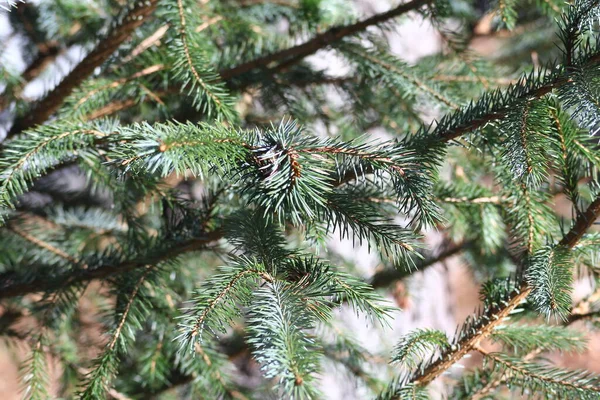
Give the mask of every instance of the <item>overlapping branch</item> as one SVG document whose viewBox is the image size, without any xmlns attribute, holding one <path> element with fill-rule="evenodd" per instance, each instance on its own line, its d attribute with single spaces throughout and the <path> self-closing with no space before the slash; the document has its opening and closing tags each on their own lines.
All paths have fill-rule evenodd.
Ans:
<svg viewBox="0 0 600 400">
<path fill-rule="evenodd" d="M 301 44 L 267 55 L 263 56 L 229 69 L 220 72 L 222 79 L 227 80 L 235 78 L 253 70 L 268 67 L 273 64 L 276 64 L 268 69 L 271 73 L 275 72 L 282 68 L 282 64 L 276 63 L 283 63 L 291 59 L 298 61 L 344 38 L 361 32 L 371 26 L 380 24 L 413 10 L 416 10 L 430 2 L 430 0 L 414 0 L 407 3 L 398 5 L 398 6 L 386 12 L 378 14 L 366 19 L 349 25 L 333 27 L 326 31 Z"/>
<path fill-rule="evenodd" d="M 460 253 L 467 249 L 470 244 L 469 242 L 462 242 L 464 243 L 453 244 L 442 250 L 439 253 L 426 258 L 422 261 L 417 263 L 416 267 L 412 270 L 410 270 L 399 268 L 389 268 L 376 272 L 370 280 L 370 284 L 375 288 L 386 287 L 391 285 L 396 281 L 403 279 L 418 271 L 422 271 L 429 267 L 434 265 Z"/>
</svg>

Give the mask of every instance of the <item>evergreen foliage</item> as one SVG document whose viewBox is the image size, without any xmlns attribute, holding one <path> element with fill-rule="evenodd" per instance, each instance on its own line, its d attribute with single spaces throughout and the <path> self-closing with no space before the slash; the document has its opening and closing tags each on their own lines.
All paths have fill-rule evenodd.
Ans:
<svg viewBox="0 0 600 400">
<path fill-rule="evenodd" d="M 428 399 L 434 395 L 429 386 L 471 353 L 479 353 L 484 362 L 455 380 L 443 380 L 448 398 L 498 398 L 508 392 L 548 398 L 600 399 L 600 379 L 591 373 L 558 367 L 543 356 L 549 353 L 587 351 L 587 335 L 571 326 L 584 323 L 593 331 L 600 326 L 597 292 L 575 304 L 573 297 L 575 281 L 587 279 L 597 287 L 600 237 L 592 228 L 600 214 L 598 183 L 600 114 L 600 0 L 481 1 L 411 0 L 369 17 L 350 15 L 346 2 L 334 0 L 240 0 L 44 1 L 8 3 L 2 16 L 22 44 L 24 69 L 17 68 L 0 48 L 0 122 L 5 136 L 0 146 L 0 337 L 26 346 L 29 355 L 21 367 L 24 398 L 132 398 L 315 399 L 327 396 L 321 378 L 330 366 L 351 375 L 358 396 L 381 399 Z M 406 333 L 387 354 L 374 354 L 339 325 L 345 309 L 376 329 L 390 329 L 398 310 L 386 298 L 383 289 L 442 260 L 459 254 L 481 287 L 481 305 L 451 334 L 427 327 Z M 391 51 L 387 33 L 406 17 L 427 20 L 443 41 L 442 51 L 411 63 Z M 384 266 L 366 278 L 329 248 L 333 237 L 370 250 Z M 473 28 L 481 19 L 515 40 L 490 58 L 471 51 Z M 318 53 L 341 61 L 349 72 L 336 76 L 317 68 L 308 57 Z M 79 48 L 85 55 L 67 72 L 53 69 L 62 53 Z M 92 326 L 105 332 L 93 355 L 80 340 Z M 38 99 L 29 98 L 26 91 L 49 75 L 55 79 Z M 443 232 L 444 244 L 430 249 L 426 238 L 435 230 Z M 539 63 L 522 62 L 522 54 L 540 53 Z M 51 376 L 49 360 L 60 365 L 62 377 Z M 557 206 L 559 197 L 569 201 L 568 212 Z M 386 138 L 374 138 L 374 129 L 384 129 Z"/>
</svg>

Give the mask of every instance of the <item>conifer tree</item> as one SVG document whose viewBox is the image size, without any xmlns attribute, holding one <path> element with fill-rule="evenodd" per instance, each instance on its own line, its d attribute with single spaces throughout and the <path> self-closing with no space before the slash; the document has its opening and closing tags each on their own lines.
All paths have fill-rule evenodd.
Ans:
<svg viewBox="0 0 600 400">
<path fill-rule="evenodd" d="M 3 15 L 26 63 L 20 69 L 2 48 L 0 113 L 5 135 L 0 147 L 0 332 L 4 341 L 28 352 L 22 368 L 23 396 L 28 399 L 69 398 L 319 399 L 328 397 L 320 378 L 327 362 L 352 376 L 358 395 L 379 399 L 437 399 L 440 386 L 448 399 L 497 398 L 511 394 L 537 398 L 600 399 L 600 376 L 568 369 L 543 357 L 551 352 L 584 352 L 587 338 L 572 326 L 583 321 L 591 332 L 598 324 L 597 292 L 577 303 L 571 298 L 576 280 L 597 281 L 600 235 L 592 228 L 600 213 L 600 151 L 596 137 L 600 128 L 600 0 L 540 1 L 409 0 L 373 16 L 353 15 L 343 0 L 92 0 L 33 1 L 7 1 Z M 481 305 L 451 335 L 428 327 L 404 334 L 390 354 L 370 354 L 351 333 L 340 329 L 337 308 L 348 308 L 370 324 L 386 330 L 399 311 L 385 297 L 386 287 L 455 254 L 460 255 L 481 285 Z M 390 50 L 387 33 L 407 18 L 426 19 L 443 39 L 440 52 L 410 63 Z M 345 238 L 379 256 L 385 268 L 365 278 L 327 248 L 332 237 Z M 510 40 L 490 58 L 471 50 L 474 26 L 483 17 L 492 23 L 491 35 L 509 32 Z M 317 68 L 310 58 L 316 54 L 338 58 L 348 69 L 342 76 Z M 90 325 L 102 328 L 102 350 L 90 356 L 83 339 Z M 484 359 L 476 369 L 457 373 L 451 368 L 473 353 Z M 37 99 L 26 94 L 46 76 L 57 77 Z M 83 56 L 65 71 L 59 69 L 61 57 L 76 51 Z M 442 246 L 430 247 L 424 238 L 436 230 L 445 237 Z M 252 384 L 241 378 L 255 364 L 263 377 Z M 60 366 L 59 383 L 52 381 L 50 362 Z M 570 213 L 556 207 L 559 196 L 569 201 Z M 376 139 L 370 131 L 382 127 L 389 139 Z M 534 66 L 528 58 L 534 50 L 540 59 Z"/>
</svg>

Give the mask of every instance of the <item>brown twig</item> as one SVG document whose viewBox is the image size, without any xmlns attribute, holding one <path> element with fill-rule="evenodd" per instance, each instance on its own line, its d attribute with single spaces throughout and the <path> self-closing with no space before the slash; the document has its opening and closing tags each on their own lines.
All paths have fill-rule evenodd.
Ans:
<svg viewBox="0 0 600 400">
<path fill-rule="evenodd" d="M 370 284 L 375 288 L 387 287 L 397 281 L 405 278 L 416 272 L 420 272 L 431 266 L 448 258 L 458 254 L 465 250 L 470 244 L 469 242 L 462 242 L 464 243 L 454 244 L 441 251 L 438 255 L 433 255 L 418 263 L 416 267 L 410 270 L 404 269 L 389 268 L 376 272 L 370 280 Z"/>
</svg>

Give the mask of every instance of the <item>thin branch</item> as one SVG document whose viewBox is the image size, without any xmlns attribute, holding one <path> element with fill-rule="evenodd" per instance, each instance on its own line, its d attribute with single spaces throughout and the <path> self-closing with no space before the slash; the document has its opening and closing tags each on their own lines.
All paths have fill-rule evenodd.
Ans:
<svg viewBox="0 0 600 400">
<path fill-rule="evenodd" d="M 68 283 L 63 282 L 59 283 L 49 282 L 47 278 L 41 277 L 34 278 L 28 282 L 15 282 L 12 280 L 11 273 L 6 273 L 0 274 L 0 299 L 20 296 L 36 292 L 53 290 L 58 286 L 70 285 L 76 283 L 89 281 L 95 279 L 102 279 L 114 275 L 123 273 L 144 267 L 149 264 L 155 265 L 187 252 L 196 251 L 205 247 L 208 245 L 217 241 L 223 237 L 222 231 L 213 231 L 208 233 L 204 236 L 189 240 L 162 253 L 146 259 L 134 260 L 128 260 L 120 264 L 106 265 L 79 271 L 69 273 Z"/>
<path fill-rule="evenodd" d="M 480 81 L 479 77 L 474 76 L 460 75 L 435 75 L 430 78 L 435 81 L 446 82 L 464 82 L 475 83 Z M 485 80 L 491 82 L 497 85 L 508 86 L 506 85 L 516 84 L 518 81 L 514 79 L 502 78 L 489 78 L 489 77 Z"/>
<path fill-rule="evenodd" d="M 579 314 L 574 314 L 570 316 L 567 322 L 568 326 L 569 325 L 578 321 L 592 320 L 596 318 L 600 317 L 600 310 L 596 311 L 592 311 L 587 313 Z"/>
<path fill-rule="evenodd" d="M 135 285 L 120 319 L 118 326 L 116 328 L 111 341 L 108 345 L 108 350 L 112 351 L 116 345 L 121 334 L 123 327 L 125 324 L 133 303 L 142 284 L 152 269 L 152 265 L 145 265 L 146 270 L 141 276 L 138 281 Z"/>
<path fill-rule="evenodd" d="M 90 91 L 83 96 L 75 105 L 73 109 L 76 110 L 79 108 L 93 96 L 101 91 L 109 89 L 118 87 L 124 84 L 134 80 L 166 69 L 166 66 L 162 64 L 156 64 L 158 65 L 153 65 L 135 73 L 130 76 L 119 79 L 105 85 L 96 88 Z"/>
<path fill-rule="evenodd" d="M 89 121 L 108 116 L 138 105 L 143 102 L 154 101 L 158 103 L 163 102 L 159 97 L 174 93 L 178 93 L 178 89 L 177 91 L 171 89 L 169 90 L 165 90 L 154 92 L 141 100 L 137 98 L 130 98 L 123 100 L 117 100 L 109 103 L 104 106 L 93 111 L 82 118 L 86 121 Z"/>
<path fill-rule="evenodd" d="M 201 314 L 196 319 L 193 328 L 189 334 L 193 338 L 200 334 L 207 317 L 210 312 L 214 310 L 218 303 L 233 289 L 237 282 L 245 276 L 245 275 L 252 274 L 262 277 L 265 281 L 272 282 L 273 278 L 268 274 L 257 270 L 249 269 L 239 271 L 228 283 L 208 304 Z"/>
<path fill-rule="evenodd" d="M 113 54 L 116 49 L 140 26 L 144 23 L 147 18 L 154 10 L 159 0 L 136 1 L 134 6 L 121 23 L 113 29 L 105 39 L 101 40 L 97 46 L 52 90 L 41 100 L 35 106 L 26 116 L 17 119 L 7 136 L 8 138 L 36 125 L 44 123 L 52 114 L 58 110 L 65 100 L 80 83 L 92 74 L 94 70 Z"/>
<path fill-rule="evenodd" d="M 416 268 L 409 270 L 400 268 L 389 268 L 376 272 L 370 280 L 370 284 L 375 288 L 388 287 L 396 281 L 406 278 L 416 272 L 420 272 L 431 266 L 432 266 L 462 252 L 467 249 L 470 244 L 469 242 L 464 242 L 459 244 L 454 244 L 441 251 L 439 254 L 428 257 L 417 264 Z"/>
<path fill-rule="evenodd" d="M 221 107 L 221 100 L 207 87 L 207 83 L 200 75 L 194 64 L 191 54 L 188 42 L 185 12 L 182 0 L 177 0 L 178 11 L 180 23 L 180 38 L 182 43 L 185 59 L 189 69 L 196 82 L 203 90 L 214 102 L 217 106 Z"/>
<path fill-rule="evenodd" d="M 479 204 L 501 204 L 507 201 L 507 199 L 500 196 L 480 197 L 474 198 L 470 198 L 465 196 L 465 197 L 454 198 L 450 197 L 442 198 L 439 200 L 446 203 L 458 203 Z"/>
<path fill-rule="evenodd" d="M 51 244 L 40 239 L 12 225 L 8 225 L 7 229 L 29 242 L 52 253 L 61 258 L 73 264 L 79 264 L 78 260 L 64 251 L 56 247 Z"/>
<path fill-rule="evenodd" d="M 131 53 L 127 56 L 123 58 L 122 63 L 124 64 L 129 62 L 148 49 L 154 45 L 158 44 L 163 37 L 167 32 L 169 28 L 169 25 L 162 25 L 152 34 L 145 39 L 133 49 Z"/>
<path fill-rule="evenodd" d="M 565 380 L 558 380 L 545 376 L 537 374 L 529 370 L 504 359 L 493 353 L 491 353 L 479 346 L 473 348 L 485 357 L 486 357 L 494 361 L 494 363 L 500 364 L 514 372 L 528 377 L 547 382 L 563 386 L 567 386 L 577 390 L 587 390 L 598 391 L 597 387 L 593 385 L 578 385 L 572 382 Z"/>
<path fill-rule="evenodd" d="M 255 59 L 232 68 L 220 71 L 221 79 L 228 80 L 233 79 L 253 70 L 267 67 L 278 62 L 284 62 L 292 58 L 300 60 L 346 37 L 363 31 L 369 27 L 385 22 L 413 10 L 416 10 L 430 2 L 430 0 L 415 0 L 400 5 L 386 12 L 381 13 L 350 25 L 333 27 L 326 31 L 301 44 L 261 57 Z M 277 70 L 271 70 L 272 73 Z"/>
</svg>

